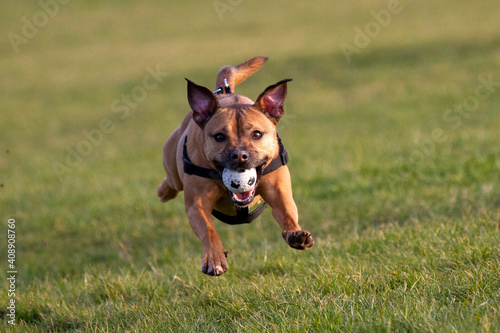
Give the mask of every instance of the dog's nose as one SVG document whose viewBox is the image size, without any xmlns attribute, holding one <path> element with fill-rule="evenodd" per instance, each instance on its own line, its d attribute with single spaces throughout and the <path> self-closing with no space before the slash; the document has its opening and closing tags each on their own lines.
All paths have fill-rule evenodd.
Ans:
<svg viewBox="0 0 500 333">
<path fill-rule="evenodd" d="M 248 162 L 249 155 L 248 151 L 241 149 L 237 150 L 233 150 L 231 153 L 231 158 L 234 162 L 239 163 L 241 164 L 246 162 L 247 160 Z"/>
</svg>

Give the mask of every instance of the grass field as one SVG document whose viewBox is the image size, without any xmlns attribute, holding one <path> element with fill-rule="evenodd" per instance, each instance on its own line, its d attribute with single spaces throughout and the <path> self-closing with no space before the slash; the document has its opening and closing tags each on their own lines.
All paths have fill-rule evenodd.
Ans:
<svg viewBox="0 0 500 333">
<path fill-rule="evenodd" d="M 364 0 L 350 2 L 174 1 L 19 1 L 3 3 L 0 18 L 0 178 L 1 258 L 0 331 L 39 332 L 66 331 L 99 332 L 149 331 L 154 332 L 321 332 L 500 332 L 500 12 L 497 0 L 390 1 Z M 163 143 L 188 110 L 184 77 L 212 88 L 220 66 L 239 63 L 258 54 L 271 58 L 261 71 L 239 86 L 236 91 L 255 99 L 266 86 L 291 76 L 285 115 L 278 128 L 291 159 L 289 164 L 302 227 L 312 232 L 316 242 L 311 250 L 301 252 L 288 248 L 270 211 L 248 226 L 216 225 L 225 248 L 229 250 L 229 272 L 216 279 L 200 272 L 202 247 L 189 225 L 181 197 L 164 205 L 156 199 L 156 187 L 164 176 L 161 152 Z M 15 225 L 15 262 L 8 263 L 8 224 Z M 15 326 L 9 323 L 9 303 L 15 299 Z M 8 282 L 10 263 L 17 272 L 13 286 Z"/>
</svg>

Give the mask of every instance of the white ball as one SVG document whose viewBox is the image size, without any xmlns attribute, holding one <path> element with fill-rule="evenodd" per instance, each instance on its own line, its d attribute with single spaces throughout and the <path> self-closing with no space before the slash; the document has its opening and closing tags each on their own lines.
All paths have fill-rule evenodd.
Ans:
<svg viewBox="0 0 500 333">
<path fill-rule="evenodd" d="M 256 169 L 254 168 L 240 172 L 228 169 L 224 169 L 222 175 L 222 179 L 225 185 L 231 192 L 236 193 L 241 193 L 250 191 L 255 185 L 257 181 L 257 176 Z"/>
</svg>

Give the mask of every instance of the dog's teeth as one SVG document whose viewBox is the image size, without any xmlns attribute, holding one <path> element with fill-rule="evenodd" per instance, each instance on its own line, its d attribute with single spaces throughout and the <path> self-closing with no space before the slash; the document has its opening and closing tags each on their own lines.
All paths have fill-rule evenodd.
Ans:
<svg viewBox="0 0 500 333">
<path fill-rule="evenodd" d="M 236 201 L 240 202 L 244 202 L 248 201 L 252 198 L 255 193 L 255 188 L 252 189 L 252 190 L 245 192 L 240 193 L 236 193 L 232 192 L 233 198 Z"/>
</svg>

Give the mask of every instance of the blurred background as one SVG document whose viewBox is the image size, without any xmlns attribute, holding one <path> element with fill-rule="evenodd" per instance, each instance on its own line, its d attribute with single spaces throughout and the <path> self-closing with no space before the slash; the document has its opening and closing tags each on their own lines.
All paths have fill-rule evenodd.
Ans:
<svg viewBox="0 0 500 333">
<path fill-rule="evenodd" d="M 93 267 L 116 269 L 128 264 L 178 273 L 179 260 L 187 264 L 186 271 L 197 271 L 202 249 L 185 216 L 182 197 L 163 205 L 156 200 L 156 187 L 163 178 L 162 145 L 188 111 L 185 77 L 214 90 L 216 73 L 223 65 L 236 65 L 257 55 L 270 57 L 265 66 L 235 90 L 255 100 L 267 85 L 291 77 L 285 115 L 277 128 L 291 157 L 290 166 L 302 226 L 313 233 L 320 248 L 383 224 L 433 221 L 472 215 L 485 217 L 498 223 L 500 200 L 499 158 L 500 54 L 500 8 L 497 0 L 462 0 L 422 1 L 400 0 L 319 1 L 131 1 L 18 0 L 3 3 L 0 18 L 0 218 L 15 218 L 19 228 L 19 264 L 24 284 L 50 277 L 78 276 Z M 217 224 L 226 247 L 242 247 L 240 265 L 254 248 L 287 249 L 269 211 L 254 224 L 237 229 Z"/>
</svg>

